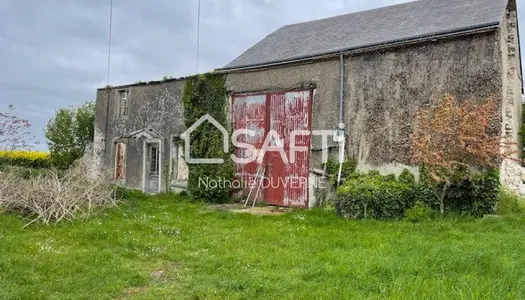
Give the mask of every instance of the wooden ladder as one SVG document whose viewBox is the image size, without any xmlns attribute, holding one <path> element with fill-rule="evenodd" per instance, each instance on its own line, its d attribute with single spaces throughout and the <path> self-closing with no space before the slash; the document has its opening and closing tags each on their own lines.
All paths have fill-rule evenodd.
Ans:
<svg viewBox="0 0 525 300">
<path fill-rule="evenodd" d="M 257 170 L 255 177 L 255 182 L 253 183 L 257 183 L 257 179 L 258 180 L 258 184 L 257 184 L 252 185 L 250 181 L 250 191 L 247 198 L 245 202 L 245 207 L 247 207 L 254 190 L 256 189 L 256 191 L 255 195 L 253 199 L 253 203 L 252 207 L 253 209 L 256 205 L 257 201 L 262 185 L 266 169 L 262 164 L 259 164 Z"/>
</svg>

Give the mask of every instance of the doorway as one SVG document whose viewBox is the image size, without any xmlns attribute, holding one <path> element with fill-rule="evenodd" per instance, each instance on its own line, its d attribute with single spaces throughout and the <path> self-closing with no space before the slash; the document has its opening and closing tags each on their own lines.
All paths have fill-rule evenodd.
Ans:
<svg viewBox="0 0 525 300">
<path fill-rule="evenodd" d="M 240 138 L 240 142 L 251 145 L 257 149 L 261 149 L 269 132 L 273 131 L 279 135 L 280 140 L 272 141 L 272 146 L 281 146 L 289 159 L 292 132 L 311 130 L 311 104 L 313 96 L 313 89 L 281 92 L 276 92 L 256 94 L 242 94 L 233 96 L 233 106 L 232 117 L 234 130 L 248 129 L 256 133 L 252 136 L 244 135 Z M 285 163 L 278 152 L 266 153 L 262 166 L 265 170 L 265 180 L 262 188 L 261 199 L 268 204 L 278 206 L 307 208 L 309 204 L 309 184 L 311 135 L 299 136 L 295 139 L 295 145 L 308 149 L 306 152 L 297 152 L 294 163 Z M 247 182 L 254 180 L 259 165 L 256 161 L 249 164 L 236 164 L 235 169 L 237 178 Z M 239 148 L 235 150 L 237 157 L 251 157 L 247 150 Z M 250 186 L 246 185 L 245 193 L 249 193 Z"/>
<path fill-rule="evenodd" d="M 149 193 L 159 193 L 161 190 L 161 182 L 162 166 L 161 162 L 162 158 L 162 153 L 161 149 L 162 143 L 159 141 L 146 141 L 144 145 L 143 167 L 144 175 L 143 188 L 144 186 L 144 192 Z"/>
<path fill-rule="evenodd" d="M 125 184 L 126 174 L 126 144 L 124 143 L 116 143 L 115 146 L 115 160 L 114 175 L 114 179 L 117 183 L 118 184 Z"/>
<path fill-rule="evenodd" d="M 171 147 L 170 166 L 171 166 L 170 173 L 170 179 L 172 187 L 187 187 L 187 183 L 189 178 L 189 168 L 185 160 L 184 145 L 178 137 L 172 139 Z"/>
</svg>

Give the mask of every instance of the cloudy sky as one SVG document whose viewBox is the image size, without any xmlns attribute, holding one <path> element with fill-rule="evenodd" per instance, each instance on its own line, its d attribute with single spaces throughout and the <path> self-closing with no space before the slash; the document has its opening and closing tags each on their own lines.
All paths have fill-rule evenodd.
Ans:
<svg viewBox="0 0 525 300">
<path fill-rule="evenodd" d="M 33 124 L 33 130 L 43 144 L 38 148 L 46 149 L 42 130 L 56 108 L 79 104 L 88 100 L 94 100 L 96 89 L 106 85 L 109 17 L 109 0 L 0 0 L 0 111 L 6 111 L 8 104 L 15 104 L 18 116 L 30 119 Z M 142 81 L 158 80 L 166 75 L 178 77 L 196 73 L 197 0 L 114 0 L 113 23 L 113 40 L 110 83 L 114 85 Z M 283 25 L 406 2 L 406 0 L 240 0 L 202 0 L 200 72 L 208 71 L 225 65 L 252 45 Z M 520 11 L 521 24 L 525 24 L 525 0 L 517 0 Z"/>
</svg>

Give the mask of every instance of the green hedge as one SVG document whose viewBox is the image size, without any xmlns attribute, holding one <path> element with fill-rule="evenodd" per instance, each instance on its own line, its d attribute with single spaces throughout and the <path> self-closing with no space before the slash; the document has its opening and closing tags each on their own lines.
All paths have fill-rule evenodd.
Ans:
<svg viewBox="0 0 525 300">
<path fill-rule="evenodd" d="M 357 175 L 345 182 L 337 191 L 337 197 L 335 205 L 337 214 L 345 218 L 368 219 L 366 218 L 381 219 L 399 219 L 404 217 L 406 209 L 412 207 L 414 203 L 414 199 L 412 194 L 413 188 L 412 184 L 403 182 L 391 177 L 385 177 L 373 173 L 366 175 Z"/>
<path fill-rule="evenodd" d="M 371 172 L 366 175 L 355 175 L 344 183 L 338 190 L 335 206 L 338 215 L 347 218 L 362 219 L 366 218 L 381 219 L 402 219 L 407 210 L 413 207 L 418 202 L 430 207 L 435 211 L 439 211 L 439 204 L 433 191 L 426 182 L 424 172 L 422 173 L 423 180 L 416 182 L 414 176 L 405 170 L 397 180 L 393 175 L 383 176 L 376 172 Z M 457 179 L 450 189 L 445 201 L 445 212 L 480 217 L 489 214 L 494 214 L 500 194 L 499 172 L 495 169 L 474 175 L 465 173 Z"/>
<path fill-rule="evenodd" d="M 496 209 L 500 194 L 500 183 L 499 170 L 492 169 L 481 173 L 471 174 L 467 171 L 462 171 L 463 174 L 457 178 L 450 188 L 445 200 L 445 212 L 480 217 L 490 214 L 494 214 Z M 438 211 L 439 205 L 436 199 L 433 191 L 425 183 L 424 178 L 421 183 L 417 188 L 416 194 L 419 200 L 427 204 Z M 424 170 L 421 177 L 425 176 Z"/>
</svg>

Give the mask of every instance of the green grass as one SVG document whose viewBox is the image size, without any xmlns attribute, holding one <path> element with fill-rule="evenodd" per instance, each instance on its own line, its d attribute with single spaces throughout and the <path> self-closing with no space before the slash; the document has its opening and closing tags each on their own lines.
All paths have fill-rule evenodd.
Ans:
<svg viewBox="0 0 525 300">
<path fill-rule="evenodd" d="M 525 204 L 524 199 L 514 192 L 508 191 L 502 191 L 500 194 L 499 201 L 496 213 L 499 215 L 525 215 Z"/>
<path fill-rule="evenodd" d="M 49 227 L 37 226 L 22 229 L 24 222 L 17 217 L 0 215 L 0 299 L 273 299 L 447 299 L 523 299 L 525 295 L 525 221 L 522 217 L 492 217 L 479 220 L 440 220 L 414 224 L 405 222 L 344 221 L 324 211 L 303 211 L 281 216 L 257 216 L 208 211 L 202 204 L 190 204 L 180 197 L 162 196 L 158 197 L 136 197 L 118 209 L 110 209 L 88 220 L 81 220 Z"/>
</svg>

